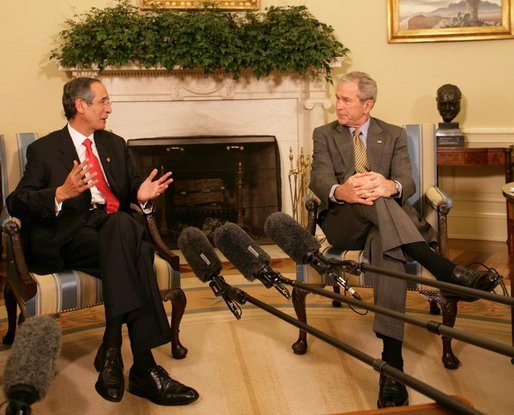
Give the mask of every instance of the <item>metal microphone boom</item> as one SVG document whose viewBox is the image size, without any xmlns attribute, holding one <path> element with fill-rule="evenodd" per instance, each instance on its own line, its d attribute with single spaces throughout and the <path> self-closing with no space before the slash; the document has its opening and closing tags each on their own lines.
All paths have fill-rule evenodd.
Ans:
<svg viewBox="0 0 514 415">
<path fill-rule="evenodd" d="M 391 366 L 386 362 L 380 359 L 376 359 L 345 343 L 307 324 L 302 322 L 279 310 L 262 302 L 236 287 L 231 286 L 224 282 L 227 287 L 224 287 L 224 292 L 234 300 L 241 304 L 250 303 L 267 312 L 307 332 L 325 342 L 354 357 L 370 366 L 376 371 L 390 377 L 419 392 L 433 399 L 442 405 L 461 414 L 480 414 L 482 413 L 458 400 L 423 382 Z M 351 299 L 360 305 L 362 301 Z"/>
<path fill-rule="evenodd" d="M 279 274 L 281 282 L 325 297 L 369 310 L 376 313 L 384 314 L 428 330 L 433 333 L 454 338 L 474 345 L 509 357 L 514 358 L 514 347 L 478 336 L 472 335 L 442 324 L 436 321 L 419 319 L 390 309 L 372 304 L 346 296 L 334 293 L 319 287 L 286 278 Z"/>
<path fill-rule="evenodd" d="M 435 287 L 445 291 L 450 291 L 464 296 L 484 299 L 510 306 L 514 306 L 514 298 L 507 296 L 502 296 L 495 293 L 479 290 L 455 284 L 417 276 L 406 273 L 391 271 L 385 268 L 374 266 L 364 262 L 358 262 L 350 260 L 336 260 L 330 259 L 332 266 L 339 267 L 341 271 L 348 273 L 355 273 L 355 270 L 362 272 L 368 271 L 392 277 Z"/>
</svg>

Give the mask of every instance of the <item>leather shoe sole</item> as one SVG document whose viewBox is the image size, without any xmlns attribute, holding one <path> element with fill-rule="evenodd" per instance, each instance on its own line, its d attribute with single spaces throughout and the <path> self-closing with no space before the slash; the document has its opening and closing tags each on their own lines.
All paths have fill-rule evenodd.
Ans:
<svg viewBox="0 0 514 415">
<path fill-rule="evenodd" d="M 409 403 L 409 399 L 406 387 L 402 384 L 395 380 L 385 375 L 380 375 L 379 392 L 379 396 L 377 402 L 378 408 L 383 408 L 403 406 L 407 406 Z"/>
<path fill-rule="evenodd" d="M 104 351 L 101 345 L 94 360 L 94 367 L 99 372 L 99 376 L 95 386 L 96 391 L 105 399 L 112 402 L 120 402 L 123 396 L 125 387 L 123 371 L 123 364 L 120 349 L 110 348 Z"/>
<path fill-rule="evenodd" d="M 182 384 L 171 378 L 163 367 L 156 365 L 142 375 L 138 374 L 132 366 L 129 375 L 129 392 L 133 394 L 149 400 L 156 404 L 166 406 L 187 405 L 197 400 L 199 396 L 198 392 L 192 388 Z"/>
</svg>

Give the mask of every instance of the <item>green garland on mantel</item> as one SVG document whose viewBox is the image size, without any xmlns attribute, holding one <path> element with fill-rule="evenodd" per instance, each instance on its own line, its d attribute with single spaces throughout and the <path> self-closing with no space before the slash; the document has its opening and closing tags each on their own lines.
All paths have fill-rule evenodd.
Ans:
<svg viewBox="0 0 514 415">
<path fill-rule="evenodd" d="M 90 11 L 65 21 L 67 28 L 59 33 L 60 45 L 51 51 L 50 59 L 55 60 L 64 68 L 99 69 L 118 67 L 130 64 L 145 68 L 165 68 L 168 72 L 178 68 L 200 70 L 206 75 L 220 71 L 237 80 L 244 71 L 251 71 L 256 78 L 266 77 L 274 73 L 290 73 L 317 78 L 321 75 L 331 82 L 331 63 L 350 52 L 336 38 L 332 27 L 320 22 L 312 16 L 305 6 L 269 7 L 263 12 L 251 12 L 239 13 L 222 11 L 213 3 L 205 2 L 202 9 L 185 11 L 155 9 L 143 11 L 131 4 L 130 0 L 119 0 L 117 6 L 101 9 L 93 7 Z"/>
</svg>

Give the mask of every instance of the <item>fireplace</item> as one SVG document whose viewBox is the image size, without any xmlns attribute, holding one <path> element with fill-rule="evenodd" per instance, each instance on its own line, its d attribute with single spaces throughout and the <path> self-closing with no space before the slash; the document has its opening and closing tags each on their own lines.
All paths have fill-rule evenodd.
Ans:
<svg viewBox="0 0 514 415">
<path fill-rule="evenodd" d="M 130 139 L 127 143 L 136 168 L 142 177 L 146 177 L 151 170 L 156 167 L 162 172 L 172 171 L 174 180 L 167 192 L 158 199 L 158 222 L 161 234 L 170 247 L 176 248 L 178 235 L 186 226 L 197 226 L 212 240 L 212 232 L 227 221 L 235 222 L 248 232 L 258 242 L 263 244 L 270 243 L 263 230 L 266 218 L 272 213 L 281 210 L 280 157 L 276 138 L 272 136 L 194 136 L 192 137 L 169 137 Z"/>
</svg>

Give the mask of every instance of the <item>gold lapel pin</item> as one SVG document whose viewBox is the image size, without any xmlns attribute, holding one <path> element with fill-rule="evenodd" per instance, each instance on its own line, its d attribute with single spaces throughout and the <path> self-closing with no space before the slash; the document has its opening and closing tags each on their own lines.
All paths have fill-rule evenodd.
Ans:
<svg viewBox="0 0 514 415">
<path fill-rule="evenodd" d="M 106 160 L 109 164 L 111 160 L 110 157 L 107 157 Z"/>
</svg>

